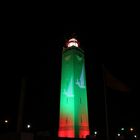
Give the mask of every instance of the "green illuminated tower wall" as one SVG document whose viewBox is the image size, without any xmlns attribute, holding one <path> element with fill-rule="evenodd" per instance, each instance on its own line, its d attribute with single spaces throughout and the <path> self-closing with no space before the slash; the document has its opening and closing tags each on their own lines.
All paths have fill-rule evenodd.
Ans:
<svg viewBox="0 0 140 140">
<path fill-rule="evenodd" d="M 61 137 L 81 138 L 85 138 L 87 134 L 88 136 L 89 134 L 88 114 L 87 95 L 86 84 L 85 67 L 84 54 L 83 50 L 77 47 L 73 46 L 63 50 L 62 57 L 62 66 L 61 81 L 61 85 L 60 104 L 60 114 L 59 127 L 58 136 Z"/>
</svg>

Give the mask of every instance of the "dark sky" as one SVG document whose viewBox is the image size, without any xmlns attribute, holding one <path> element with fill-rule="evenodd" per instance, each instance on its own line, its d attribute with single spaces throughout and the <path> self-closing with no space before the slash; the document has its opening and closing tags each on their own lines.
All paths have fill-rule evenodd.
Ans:
<svg viewBox="0 0 140 140">
<path fill-rule="evenodd" d="M 58 125 L 59 109 L 60 79 L 61 69 L 61 60 L 62 48 L 65 44 L 66 39 L 70 37 L 72 33 L 75 33 L 81 44 L 81 46 L 85 52 L 85 56 L 87 77 L 87 85 L 89 104 L 89 112 L 90 126 L 92 130 L 96 127 L 101 129 L 104 128 L 104 100 L 103 93 L 102 74 L 100 64 L 103 62 L 111 73 L 130 87 L 131 91 L 128 93 L 124 93 L 107 88 L 107 96 L 110 127 L 114 129 L 123 126 L 134 126 L 138 127 L 139 122 L 138 95 L 139 92 L 137 80 L 138 76 L 138 52 L 136 18 L 129 14 L 125 16 L 125 12 L 123 15 L 106 15 L 98 14 L 90 18 L 93 22 L 88 21 L 84 23 L 82 19 L 71 22 L 65 21 L 65 20 L 61 23 L 56 20 L 44 19 L 43 16 L 32 16 L 22 17 L 18 20 L 13 17 L 8 20 L 4 26 L 3 41 L 3 46 L 1 50 L 2 55 L 1 72 L 0 115 L 0 119 L 9 118 L 12 127 L 15 127 L 17 115 L 18 104 L 20 92 L 20 81 L 22 76 L 25 76 L 27 80 L 27 84 L 24 108 L 24 123 L 29 122 L 28 121 L 32 123 L 34 129 L 45 130 L 57 129 Z M 12 21 L 9 25 L 8 21 Z"/>
</svg>

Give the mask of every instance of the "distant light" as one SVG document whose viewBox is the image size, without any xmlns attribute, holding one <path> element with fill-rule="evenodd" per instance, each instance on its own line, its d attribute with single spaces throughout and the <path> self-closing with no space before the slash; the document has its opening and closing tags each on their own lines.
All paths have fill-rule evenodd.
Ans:
<svg viewBox="0 0 140 140">
<path fill-rule="evenodd" d="M 122 132 L 124 129 L 125 128 L 121 128 Z"/>
<path fill-rule="evenodd" d="M 120 133 L 116 134 L 119 136 L 120 136 Z"/>
<path fill-rule="evenodd" d="M 135 129 L 131 128 L 130 127 L 130 131 L 133 131 Z"/>
<path fill-rule="evenodd" d="M 31 126 L 29 123 L 27 126 L 28 129 L 32 127 Z"/>
<path fill-rule="evenodd" d="M 8 123 L 8 120 L 3 121 L 6 123 Z"/>
<path fill-rule="evenodd" d="M 134 135 L 135 138 L 137 138 L 137 135 Z"/>
<path fill-rule="evenodd" d="M 94 134 L 97 135 L 97 131 L 95 131 Z"/>
</svg>

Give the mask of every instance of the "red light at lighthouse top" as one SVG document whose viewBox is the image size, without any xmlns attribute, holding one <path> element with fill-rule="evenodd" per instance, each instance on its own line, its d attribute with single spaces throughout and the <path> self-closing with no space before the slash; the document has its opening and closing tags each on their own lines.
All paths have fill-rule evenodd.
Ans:
<svg viewBox="0 0 140 140">
<path fill-rule="evenodd" d="M 79 42 L 76 40 L 78 39 L 72 38 L 71 39 L 70 38 L 66 44 L 67 47 L 74 47 L 72 46 L 76 47 L 79 47 Z"/>
</svg>

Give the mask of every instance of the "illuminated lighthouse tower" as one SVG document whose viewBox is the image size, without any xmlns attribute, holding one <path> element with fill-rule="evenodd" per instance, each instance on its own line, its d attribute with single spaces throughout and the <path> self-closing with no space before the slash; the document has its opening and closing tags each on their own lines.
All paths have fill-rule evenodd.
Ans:
<svg viewBox="0 0 140 140">
<path fill-rule="evenodd" d="M 85 69 L 84 52 L 83 50 L 79 48 L 79 43 L 75 38 L 71 38 L 66 44 L 67 46 L 68 47 L 63 50 L 62 55 L 62 65 L 61 84 L 60 104 L 60 115 L 58 137 L 79 138 L 85 138 L 87 134 L 88 136 L 89 134 L 88 114 L 87 96 L 86 83 Z"/>
</svg>

